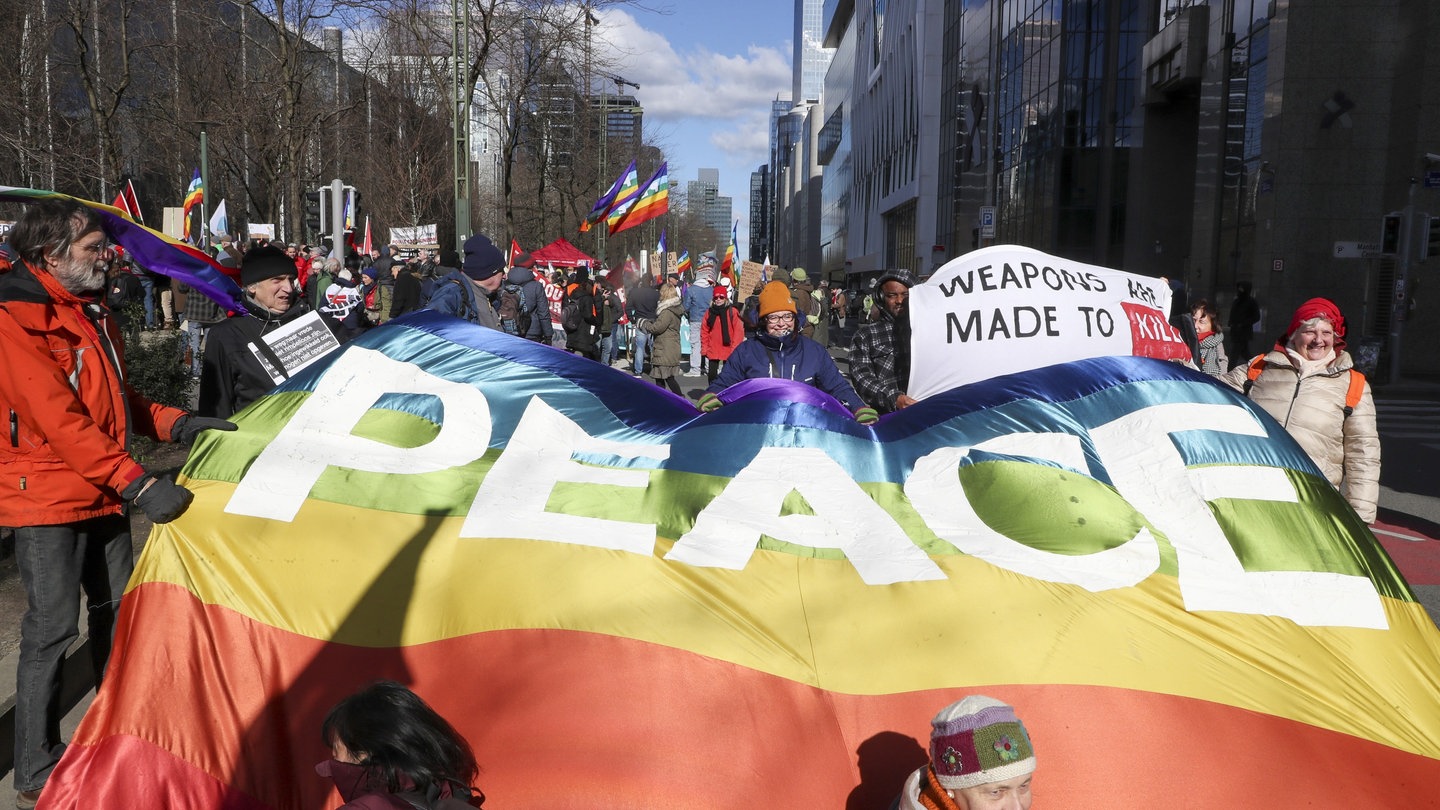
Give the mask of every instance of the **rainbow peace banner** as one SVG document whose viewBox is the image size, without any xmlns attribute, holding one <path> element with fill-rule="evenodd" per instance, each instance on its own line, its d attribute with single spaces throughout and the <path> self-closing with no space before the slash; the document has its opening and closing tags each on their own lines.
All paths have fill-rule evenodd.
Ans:
<svg viewBox="0 0 1440 810">
<path fill-rule="evenodd" d="M 207 253 L 184 242 L 134 221 L 128 212 L 116 207 L 52 191 L 21 188 L 0 185 L 0 202 L 32 203 L 47 199 L 73 199 L 96 211 L 102 220 L 102 226 L 108 238 L 123 248 L 141 267 L 181 281 L 227 309 L 244 312 L 243 297 L 238 283 Z"/>
<path fill-rule="evenodd" d="M 206 434 L 194 448 L 181 478 L 197 495 L 189 513 L 151 535 L 124 600 L 116 652 L 103 687 L 49 784 L 42 808 L 321 808 L 341 801 L 311 767 L 330 754 L 318 738 L 322 717 L 335 702 L 377 677 L 407 683 L 465 733 L 483 767 L 479 782 L 495 808 L 885 807 L 924 756 L 930 719 L 938 708 L 976 691 L 1015 704 L 1037 747 L 1036 808 L 1434 807 L 1440 764 L 1440 635 L 1372 534 L 1272 419 L 1229 390 L 1170 362 L 1100 357 L 955 388 L 865 428 L 828 397 L 784 381 L 748 381 L 725 392 L 726 406 L 702 416 L 687 401 L 594 362 L 425 311 L 375 329 L 295 377 L 240 415 L 238 432 Z"/>
</svg>

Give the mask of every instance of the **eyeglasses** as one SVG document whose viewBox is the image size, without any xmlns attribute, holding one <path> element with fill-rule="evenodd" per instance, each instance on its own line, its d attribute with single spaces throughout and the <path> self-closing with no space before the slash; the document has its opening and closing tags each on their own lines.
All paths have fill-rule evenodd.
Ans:
<svg viewBox="0 0 1440 810">
<path fill-rule="evenodd" d="M 77 249 L 93 254 L 98 255 L 110 249 L 111 244 L 107 238 L 103 238 L 96 242 L 89 244 L 74 244 Z"/>
<path fill-rule="evenodd" d="M 773 313 L 765 317 L 766 322 L 784 322 L 789 321 L 793 322 L 795 319 L 795 314 L 788 312 L 783 312 L 779 313 Z"/>
</svg>

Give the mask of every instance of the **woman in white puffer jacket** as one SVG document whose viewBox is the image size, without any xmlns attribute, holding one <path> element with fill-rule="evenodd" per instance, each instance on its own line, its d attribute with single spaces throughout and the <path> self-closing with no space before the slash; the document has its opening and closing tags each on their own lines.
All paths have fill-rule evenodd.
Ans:
<svg viewBox="0 0 1440 810">
<path fill-rule="evenodd" d="M 1218 378 L 1248 396 L 1280 422 L 1366 523 L 1373 523 L 1376 517 L 1381 456 L 1373 399 L 1369 385 L 1353 369 L 1353 360 L 1344 350 L 1345 321 L 1335 304 L 1321 297 L 1304 302 L 1296 311 L 1286 333 L 1269 353 L 1237 366 Z M 1361 393 L 1352 406 L 1350 390 L 1353 383 Z M 1246 385 L 1256 364 L 1261 363 L 1252 385 Z"/>
</svg>

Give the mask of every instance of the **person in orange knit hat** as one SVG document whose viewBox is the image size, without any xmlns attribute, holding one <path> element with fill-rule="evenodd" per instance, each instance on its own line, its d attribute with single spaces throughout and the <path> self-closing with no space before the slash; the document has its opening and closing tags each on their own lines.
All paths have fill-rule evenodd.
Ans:
<svg viewBox="0 0 1440 810">
<path fill-rule="evenodd" d="M 745 379 L 780 378 L 804 382 L 830 395 L 845 404 L 861 424 L 871 424 L 879 418 L 877 412 L 863 403 L 850 383 L 842 375 L 826 348 L 801 334 L 801 317 L 784 282 L 770 281 L 759 294 L 758 326 L 755 338 L 741 341 L 719 375 L 710 385 L 697 404 L 702 411 L 713 411 L 723 404 L 718 392 Z"/>
</svg>

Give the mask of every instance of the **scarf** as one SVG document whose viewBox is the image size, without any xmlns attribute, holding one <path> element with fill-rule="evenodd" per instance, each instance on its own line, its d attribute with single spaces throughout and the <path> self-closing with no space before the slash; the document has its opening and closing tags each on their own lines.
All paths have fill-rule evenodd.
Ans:
<svg viewBox="0 0 1440 810">
<path fill-rule="evenodd" d="M 924 781 L 919 796 L 919 803 L 930 810 L 959 810 L 957 803 L 949 796 L 944 788 L 938 782 L 933 767 L 926 765 L 924 773 Z"/>
<path fill-rule="evenodd" d="M 728 314 L 728 303 L 719 307 L 711 306 L 708 311 L 706 318 L 706 327 L 713 329 L 716 321 L 719 320 L 721 331 L 721 345 L 731 346 L 730 321 Z"/>
<path fill-rule="evenodd" d="M 1333 348 L 1327 352 L 1326 356 L 1318 360 L 1313 361 L 1309 360 L 1293 349 L 1287 347 L 1285 353 L 1295 365 L 1297 370 L 1302 378 L 1325 373 L 1336 360 L 1337 356 Z"/>
</svg>

